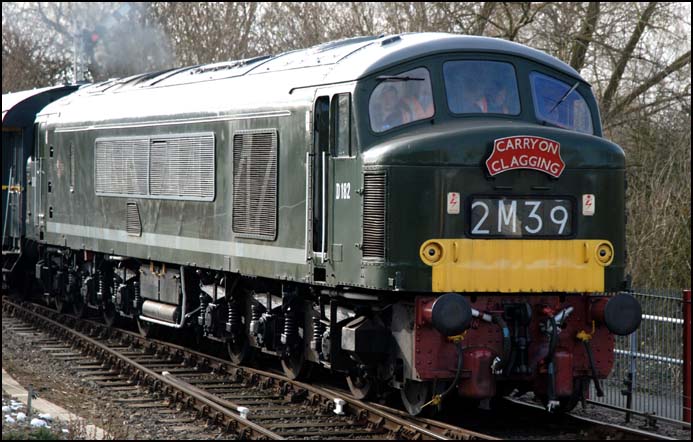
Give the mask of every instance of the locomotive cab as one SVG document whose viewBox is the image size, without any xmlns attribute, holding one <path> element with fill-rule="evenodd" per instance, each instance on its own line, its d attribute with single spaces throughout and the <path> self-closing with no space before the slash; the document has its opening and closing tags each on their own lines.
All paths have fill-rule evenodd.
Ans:
<svg viewBox="0 0 693 442">
<path fill-rule="evenodd" d="M 570 408 L 586 393 L 589 382 L 605 378 L 612 368 L 613 334 L 630 334 L 640 325 L 640 305 L 627 293 L 609 299 L 603 293 L 625 291 L 625 160 L 622 148 L 602 138 L 599 113 L 591 88 L 575 71 L 557 62 L 547 65 L 529 55 L 471 51 L 437 55 L 411 61 L 380 72 L 363 82 L 362 94 L 355 97 L 363 143 L 362 277 L 368 284 L 414 294 L 413 312 L 399 305 L 394 308 L 392 323 L 410 319 L 414 323 L 412 336 L 394 334 L 398 350 L 391 365 L 404 368 L 400 376 L 403 403 L 414 414 L 452 382 L 461 396 L 483 400 L 515 390 L 535 392 L 551 408 Z M 604 308 L 620 313 L 604 316 Z"/>
</svg>

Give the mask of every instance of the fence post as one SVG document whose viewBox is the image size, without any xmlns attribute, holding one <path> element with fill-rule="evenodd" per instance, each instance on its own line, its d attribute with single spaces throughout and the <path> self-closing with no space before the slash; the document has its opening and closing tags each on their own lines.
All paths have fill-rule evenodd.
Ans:
<svg viewBox="0 0 693 442">
<path fill-rule="evenodd" d="M 33 384 L 29 384 L 28 388 L 27 405 L 27 421 L 29 422 L 31 421 L 32 409 L 32 400 L 34 395 Z"/>
<path fill-rule="evenodd" d="M 633 396 L 637 389 L 637 382 L 638 378 L 637 373 L 637 363 L 636 354 L 638 350 L 638 334 L 639 330 L 635 330 L 630 336 L 629 343 L 630 348 L 629 361 L 629 378 L 630 384 L 629 386 L 630 394 L 627 401 L 627 406 L 628 410 L 632 409 L 633 403 Z M 626 414 L 626 422 L 630 422 L 630 413 L 629 410 Z"/>
<path fill-rule="evenodd" d="M 683 290 L 683 317 L 684 321 L 683 328 L 683 343 L 684 347 L 683 356 L 683 375 L 684 379 L 683 386 L 683 420 L 691 424 L 691 289 Z"/>
</svg>

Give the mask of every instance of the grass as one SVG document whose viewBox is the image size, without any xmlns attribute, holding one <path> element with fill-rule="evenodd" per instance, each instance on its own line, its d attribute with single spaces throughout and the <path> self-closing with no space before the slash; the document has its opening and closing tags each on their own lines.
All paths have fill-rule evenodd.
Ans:
<svg viewBox="0 0 693 442">
<path fill-rule="evenodd" d="M 2 440 L 64 440 L 65 436 L 62 432 L 58 433 L 46 428 L 33 428 L 27 427 L 14 428 L 6 432 L 3 430 L 2 436 Z"/>
</svg>

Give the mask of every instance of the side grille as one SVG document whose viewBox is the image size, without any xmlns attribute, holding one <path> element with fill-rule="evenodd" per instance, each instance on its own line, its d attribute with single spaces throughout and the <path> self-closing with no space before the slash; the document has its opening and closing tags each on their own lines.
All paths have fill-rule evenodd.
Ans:
<svg viewBox="0 0 693 442">
<path fill-rule="evenodd" d="M 278 134 L 276 130 L 256 130 L 235 132 L 233 140 L 233 207 L 232 224 L 233 232 L 245 237 L 274 240 L 277 233 L 277 193 L 278 171 L 277 167 L 278 151 Z"/>
<path fill-rule="evenodd" d="M 364 258 L 385 258 L 385 252 L 386 200 L 386 174 L 366 174 L 364 177 L 364 195 L 363 218 L 363 237 L 362 252 Z"/>
<path fill-rule="evenodd" d="M 118 139 L 96 140 L 95 149 L 95 194 L 110 195 L 147 195 L 149 151 L 149 138 L 143 138 L 139 139 L 129 138 L 127 139 Z"/>
<path fill-rule="evenodd" d="M 158 196 L 179 197 L 183 199 L 199 199 L 210 200 L 214 198 L 215 177 L 214 170 L 215 164 L 214 135 L 210 135 L 183 137 L 161 138 L 153 139 L 151 143 L 150 188 L 150 196 Z"/>
<path fill-rule="evenodd" d="M 197 200 L 212 201 L 215 196 L 215 140 L 213 132 L 203 134 L 186 134 L 161 137 L 106 139 L 97 139 L 95 145 L 95 191 L 97 195 L 136 197 L 164 199 Z"/>
<path fill-rule="evenodd" d="M 126 226 L 126 230 L 129 236 L 141 236 L 142 232 L 142 227 L 138 207 L 136 202 L 127 202 Z"/>
</svg>

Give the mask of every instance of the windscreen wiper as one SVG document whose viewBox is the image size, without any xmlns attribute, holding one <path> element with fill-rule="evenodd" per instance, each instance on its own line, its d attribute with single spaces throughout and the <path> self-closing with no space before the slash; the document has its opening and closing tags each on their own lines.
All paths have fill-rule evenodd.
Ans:
<svg viewBox="0 0 693 442">
<path fill-rule="evenodd" d="M 559 105 L 563 103 L 572 92 L 578 87 L 579 83 L 580 82 L 576 82 L 562 97 L 553 107 L 549 112 L 550 115 Z"/>
<path fill-rule="evenodd" d="M 424 78 L 420 78 L 404 76 L 380 76 L 375 78 L 378 81 L 422 81 L 426 80 Z"/>
<path fill-rule="evenodd" d="M 565 126 L 563 126 L 559 124 L 542 119 L 540 119 L 539 122 L 540 123 L 545 126 L 548 126 L 563 129 L 569 129 Z"/>
</svg>

